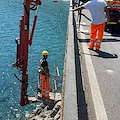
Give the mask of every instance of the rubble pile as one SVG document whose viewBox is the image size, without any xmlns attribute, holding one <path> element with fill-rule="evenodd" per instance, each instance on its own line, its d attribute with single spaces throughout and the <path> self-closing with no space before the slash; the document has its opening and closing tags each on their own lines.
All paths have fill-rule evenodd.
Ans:
<svg viewBox="0 0 120 120">
<path fill-rule="evenodd" d="M 46 101 L 40 104 L 40 106 L 32 113 L 24 120 L 59 120 L 60 118 L 61 103 L 61 94 L 60 93 L 56 93 L 56 97 L 54 98 L 56 98 L 54 102 L 47 101 L 49 102 Z"/>
</svg>

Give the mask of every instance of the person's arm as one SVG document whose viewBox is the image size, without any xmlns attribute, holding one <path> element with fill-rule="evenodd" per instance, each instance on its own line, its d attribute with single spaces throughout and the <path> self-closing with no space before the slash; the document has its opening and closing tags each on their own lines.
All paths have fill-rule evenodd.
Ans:
<svg viewBox="0 0 120 120">
<path fill-rule="evenodd" d="M 74 9 L 71 10 L 73 11 L 78 11 L 84 9 L 84 7 L 82 6 L 80 6 Z"/>
<path fill-rule="evenodd" d="M 105 7 L 104 10 L 108 19 L 110 18 L 109 13 L 109 11 L 107 7 Z"/>
</svg>

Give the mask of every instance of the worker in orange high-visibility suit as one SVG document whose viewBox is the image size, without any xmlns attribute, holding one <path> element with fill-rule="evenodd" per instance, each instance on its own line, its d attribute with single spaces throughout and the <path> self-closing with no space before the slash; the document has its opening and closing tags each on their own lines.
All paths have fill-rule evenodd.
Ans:
<svg viewBox="0 0 120 120">
<path fill-rule="evenodd" d="M 84 9 L 88 9 L 90 11 L 92 18 L 91 29 L 90 38 L 89 49 L 93 49 L 95 46 L 96 50 L 97 50 L 101 49 L 100 48 L 101 43 L 103 38 L 103 36 L 105 25 L 105 16 L 104 11 L 106 14 L 107 18 L 109 18 L 109 12 L 107 6 L 107 2 L 106 4 L 105 0 L 92 0 L 90 1 L 89 1 L 83 5 L 78 7 L 78 8 L 73 9 L 72 11 L 75 11 Z M 98 34 L 98 38 L 97 35 L 97 33 Z M 97 37 L 97 40 L 96 38 Z"/>
<path fill-rule="evenodd" d="M 48 62 L 46 60 L 48 56 L 49 55 L 47 51 L 43 51 L 42 53 L 43 57 L 44 58 L 40 60 L 40 74 L 42 81 L 42 92 L 41 93 L 42 97 L 50 98 L 49 93 L 50 88 L 49 75 L 50 77 L 48 66 Z"/>
</svg>

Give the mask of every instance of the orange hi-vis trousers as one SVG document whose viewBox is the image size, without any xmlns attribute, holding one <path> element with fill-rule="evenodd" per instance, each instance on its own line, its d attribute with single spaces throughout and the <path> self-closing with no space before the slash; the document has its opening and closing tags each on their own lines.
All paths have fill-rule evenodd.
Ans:
<svg viewBox="0 0 120 120">
<path fill-rule="evenodd" d="M 50 86 L 49 77 L 44 75 L 40 74 L 42 79 L 42 94 L 41 92 L 42 97 L 50 98 L 49 94 Z"/>
<path fill-rule="evenodd" d="M 97 51 L 98 49 L 99 51 L 100 47 L 103 37 L 104 30 L 105 26 L 105 23 L 97 25 L 95 25 L 91 24 L 91 28 L 90 39 L 89 48 L 93 49 L 91 48 L 96 47 Z M 97 34 L 97 32 L 98 33 L 98 37 Z M 97 35 L 97 39 L 96 38 Z M 96 42 L 96 46 L 95 44 Z"/>
</svg>

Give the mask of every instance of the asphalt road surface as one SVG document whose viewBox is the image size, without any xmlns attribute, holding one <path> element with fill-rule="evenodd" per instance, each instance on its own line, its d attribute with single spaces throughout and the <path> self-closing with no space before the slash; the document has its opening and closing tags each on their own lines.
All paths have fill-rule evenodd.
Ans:
<svg viewBox="0 0 120 120">
<path fill-rule="evenodd" d="M 89 43 L 90 25 L 90 21 L 86 19 L 86 18 L 82 16 L 81 22 L 80 29 L 77 27 L 78 44 L 79 48 L 80 60 L 82 77 L 83 89 L 85 93 L 85 97 L 88 111 L 88 119 L 91 120 L 120 120 L 120 34 L 116 33 L 112 33 L 106 32 L 105 31 L 100 51 L 92 50 L 88 50 Z M 84 14 L 91 19 L 91 18 L 90 14 L 88 10 L 83 10 L 82 13 Z M 76 25 L 78 26 L 77 21 L 77 16 L 76 19 Z M 77 11 L 73 13 L 77 14 Z"/>
</svg>

